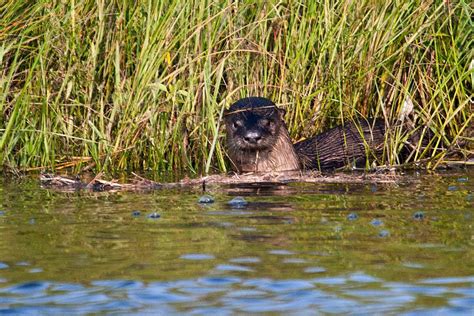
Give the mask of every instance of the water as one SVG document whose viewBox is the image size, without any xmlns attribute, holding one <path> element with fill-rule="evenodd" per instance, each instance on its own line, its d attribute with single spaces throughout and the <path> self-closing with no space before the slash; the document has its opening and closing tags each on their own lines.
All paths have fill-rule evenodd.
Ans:
<svg viewBox="0 0 474 316">
<path fill-rule="evenodd" d="M 205 194 L 197 190 L 162 190 L 151 192 L 92 193 L 88 192 L 62 193 L 40 188 L 36 180 L 14 181 L 3 179 L 0 185 L 0 314 L 143 314 L 150 313 L 173 314 L 237 314 L 256 313 L 312 315 L 317 314 L 452 314 L 471 315 L 474 311 L 474 222 L 474 169 L 433 175 L 409 175 L 396 184 L 292 184 L 284 186 L 210 188 Z M 198 203 L 204 194 L 211 196 L 214 202 Z"/>
</svg>

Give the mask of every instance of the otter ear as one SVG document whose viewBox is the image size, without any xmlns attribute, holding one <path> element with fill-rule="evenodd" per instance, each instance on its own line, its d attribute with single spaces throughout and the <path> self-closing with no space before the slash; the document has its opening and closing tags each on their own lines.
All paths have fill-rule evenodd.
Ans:
<svg viewBox="0 0 474 316">
<path fill-rule="evenodd" d="M 284 117 L 286 113 L 286 110 L 281 108 L 277 108 L 278 112 L 279 118 L 284 121 Z"/>
</svg>

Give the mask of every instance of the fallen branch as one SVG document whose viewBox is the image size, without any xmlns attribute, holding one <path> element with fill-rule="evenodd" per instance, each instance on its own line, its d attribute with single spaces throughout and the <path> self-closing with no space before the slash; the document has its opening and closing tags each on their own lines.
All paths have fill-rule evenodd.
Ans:
<svg viewBox="0 0 474 316">
<path fill-rule="evenodd" d="M 239 184 L 264 185 L 268 184 L 283 185 L 296 182 L 305 183 L 396 183 L 400 176 L 391 171 L 387 173 L 360 173 L 350 174 L 346 173 L 324 174 L 312 171 L 313 172 L 296 172 L 260 174 L 253 174 L 213 175 L 192 179 L 186 178 L 177 182 L 165 183 L 161 183 L 150 180 L 133 173 L 133 177 L 130 183 L 119 183 L 114 180 L 109 181 L 101 179 L 102 174 L 100 173 L 88 182 L 81 181 L 79 177 L 73 179 L 58 175 L 50 174 L 41 174 L 40 179 L 41 185 L 46 188 L 52 188 L 61 191 L 74 191 L 78 190 L 99 191 L 135 191 L 154 190 L 166 188 L 186 187 L 211 186 L 220 185 Z"/>
</svg>

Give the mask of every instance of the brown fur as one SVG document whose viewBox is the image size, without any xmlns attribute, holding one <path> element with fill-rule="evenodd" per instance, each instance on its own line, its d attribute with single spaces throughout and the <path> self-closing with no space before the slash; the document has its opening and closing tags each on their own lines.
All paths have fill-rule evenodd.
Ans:
<svg viewBox="0 0 474 316">
<path fill-rule="evenodd" d="M 286 127 L 281 129 L 276 143 L 270 149 L 256 150 L 242 150 L 235 146 L 232 138 L 228 136 L 228 150 L 227 152 L 233 166 L 238 172 L 278 172 L 299 170 L 300 168 L 299 160 L 287 132 Z"/>
<path fill-rule="evenodd" d="M 324 169 L 339 168 L 348 165 L 362 166 L 369 158 L 375 158 L 382 151 L 385 138 L 385 125 L 382 119 L 378 119 L 372 122 L 362 121 L 357 124 L 352 122 L 348 123 L 344 126 L 338 126 L 313 137 L 297 143 L 294 146 L 302 165 L 302 169 Z"/>
</svg>

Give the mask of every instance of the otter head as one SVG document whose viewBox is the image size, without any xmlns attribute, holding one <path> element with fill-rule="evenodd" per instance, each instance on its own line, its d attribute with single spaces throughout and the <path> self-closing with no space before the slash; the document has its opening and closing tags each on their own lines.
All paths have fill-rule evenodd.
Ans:
<svg viewBox="0 0 474 316">
<path fill-rule="evenodd" d="M 284 110 L 277 108 L 275 104 L 269 99 L 258 97 L 250 97 L 239 100 L 235 103 L 224 113 L 227 135 L 229 146 L 238 150 L 249 151 L 269 150 L 276 144 L 283 121 Z"/>
<path fill-rule="evenodd" d="M 228 151 L 229 157 L 238 171 L 257 171 L 262 172 L 292 170 L 298 169 L 299 165 L 291 142 L 289 138 L 286 126 L 283 119 L 286 110 L 278 108 L 271 100 L 260 97 L 250 97 L 241 99 L 232 105 L 224 114 L 227 137 Z M 288 155 L 292 157 L 289 164 L 286 158 Z"/>
</svg>

